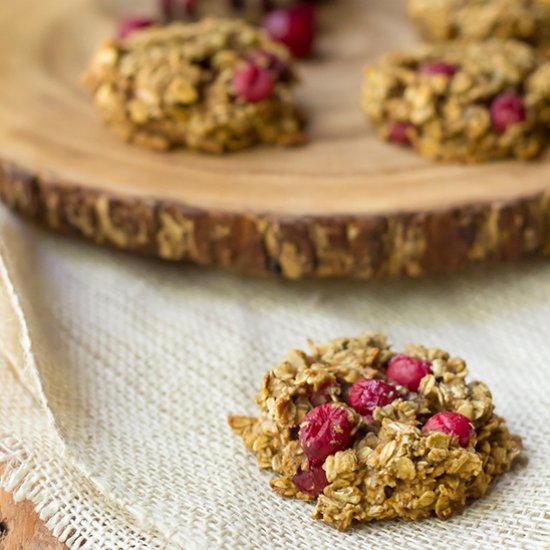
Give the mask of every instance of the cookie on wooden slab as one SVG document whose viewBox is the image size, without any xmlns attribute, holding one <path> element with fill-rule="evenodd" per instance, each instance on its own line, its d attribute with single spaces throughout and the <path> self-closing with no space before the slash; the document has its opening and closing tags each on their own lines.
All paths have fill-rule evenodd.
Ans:
<svg viewBox="0 0 550 550">
<path fill-rule="evenodd" d="M 550 124 L 550 63 L 541 58 L 535 50 L 526 44 L 512 40 L 491 40 L 480 42 L 453 42 L 426 46 L 412 52 L 397 52 L 385 56 L 377 63 L 366 68 L 362 93 L 362 108 L 377 130 L 381 138 L 397 144 L 414 147 L 420 154 L 433 159 L 466 162 L 480 162 L 506 158 L 531 159 L 540 154 L 547 142 Z"/>
<path fill-rule="evenodd" d="M 295 105 L 292 90 L 296 81 L 292 60 L 286 48 L 273 42 L 264 33 L 242 21 L 236 20 L 208 19 L 195 23 L 178 23 L 162 27 L 153 27 L 133 32 L 123 39 L 111 40 L 102 45 L 93 58 L 83 80 L 92 93 L 97 108 L 106 124 L 122 139 L 153 149 L 162 150 L 178 147 L 185 147 L 211 153 L 220 153 L 247 148 L 258 144 L 293 145 L 304 142 L 304 117 Z"/>
<path fill-rule="evenodd" d="M 283 496 L 315 501 L 314 516 L 344 531 L 354 522 L 399 518 L 416 520 L 434 515 L 444 519 L 460 511 L 468 500 L 483 497 L 494 478 L 509 470 L 521 450 L 521 438 L 509 434 L 502 418 L 495 414 L 491 393 L 483 382 L 467 380 L 468 371 L 465 362 L 441 350 L 412 345 L 399 355 L 391 351 L 383 334 L 366 333 L 354 338 L 340 338 L 321 345 L 310 344 L 310 352 L 292 350 L 285 360 L 266 374 L 257 401 L 260 407 L 257 416 L 230 416 L 229 422 L 234 431 L 240 434 L 246 447 L 254 451 L 260 468 L 271 469 L 280 476 L 270 482 L 274 491 Z"/>
<path fill-rule="evenodd" d="M 477 40 L 493 38 L 524 40 L 535 44 L 549 41 L 548 28 L 550 24 L 550 2 L 546 0 L 408 0 L 409 15 L 425 39 L 432 41 L 442 41 L 456 39 L 472 39 Z"/>
</svg>

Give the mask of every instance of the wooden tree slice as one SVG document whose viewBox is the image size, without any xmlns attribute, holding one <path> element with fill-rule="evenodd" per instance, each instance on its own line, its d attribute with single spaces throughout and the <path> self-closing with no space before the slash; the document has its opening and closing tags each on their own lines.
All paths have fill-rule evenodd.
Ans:
<svg viewBox="0 0 550 550">
<path fill-rule="evenodd" d="M 0 548 L 3 550 L 65 550 L 67 547 L 55 539 L 35 512 L 31 503 L 27 501 L 16 504 L 8 493 L 0 490 Z"/>
<path fill-rule="evenodd" d="M 291 278 L 311 276 L 350 276 L 364 278 L 456 269 L 481 260 L 514 260 L 524 256 L 550 254 L 550 156 L 529 164 L 513 161 L 470 166 L 429 162 L 410 151 L 379 142 L 359 111 L 359 90 L 364 64 L 390 49 L 408 46 L 416 41 L 402 1 L 372 0 L 340 0 L 326 4 L 322 12 L 322 28 L 318 59 L 303 63 L 300 100 L 311 116 L 310 145 L 290 151 L 265 147 L 219 158 L 186 151 L 159 154 L 121 143 L 103 126 L 86 92 L 77 83 L 97 43 L 113 31 L 113 20 L 92 0 L 20 0 L 0 3 L 2 46 L 0 59 L 0 194 L 9 206 L 58 230 L 110 245 L 171 260 L 219 266 L 256 274 L 278 273 Z"/>
</svg>

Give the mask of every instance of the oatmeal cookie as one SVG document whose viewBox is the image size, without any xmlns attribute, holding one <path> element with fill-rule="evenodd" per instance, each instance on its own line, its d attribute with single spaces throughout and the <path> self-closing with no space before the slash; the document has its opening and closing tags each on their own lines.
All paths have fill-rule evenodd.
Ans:
<svg viewBox="0 0 550 550">
<path fill-rule="evenodd" d="M 362 106 L 383 139 L 399 144 L 413 146 L 420 154 L 435 159 L 469 162 L 479 162 L 511 157 L 529 159 L 537 156 L 547 142 L 550 123 L 550 61 L 544 61 L 529 45 L 516 41 L 491 40 L 483 42 L 456 42 L 427 46 L 412 52 L 399 52 L 387 55 L 377 64 L 367 67 L 362 92 Z"/>
<path fill-rule="evenodd" d="M 177 23 L 163 27 L 154 27 L 134 32 L 125 38 L 106 42 L 95 55 L 84 78 L 84 83 L 92 91 L 97 108 L 107 125 L 122 139 L 150 148 L 160 150 L 183 146 L 211 153 L 219 153 L 247 148 L 257 144 L 295 145 L 304 142 L 304 117 L 294 104 L 292 89 L 296 81 L 292 60 L 285 47 L 275 43 L 259 30 L 239 20 L 206 19 L 200 22 L 187 24 Z"/>
<path fill-rule="evenodd" d="M 265 377 L 257 401 L 260 407 L 257 416 L 231 416 L 228 423 L 241 436 L 246 447 L 254 451 L 260 467 L 271 469 L 280 476 L 270 482 L 273 490 L 283 496 L 315 501 L 314 515 L 344 531 L 355 521 L 400 518 L 416 520 L 433 515 L 445 519 L 461 510 L 468 500 L 482 497 L 495 477 L 509 470 L 521 449 L 521 438 L 509 434 L 502 418 L 495 414 L 490 390 L 480 381 L 466 381 L 468 372 L 464 361 L 440 350 L 411 345 L 401 354 L 392 353 L 383 335 L 367 333 L 355 338 L 342 338 L 320 345 L 310 344 L 310 353 L 292 350 L 285 361 L 271 369 Z"/>
<path fill-rule="evenodd" d="M 432 41 L 442 41 L 454 39 L 468 39 L 479 40 L 491 38 L 512 39 L 527 41 L 534 44 L 543 44 L 549 41 L 548 28 L 550 24 L 550 2 L 546 0 L 408 0 L 409 15 L 418 28 L 423 38 Z"/>
</svg>

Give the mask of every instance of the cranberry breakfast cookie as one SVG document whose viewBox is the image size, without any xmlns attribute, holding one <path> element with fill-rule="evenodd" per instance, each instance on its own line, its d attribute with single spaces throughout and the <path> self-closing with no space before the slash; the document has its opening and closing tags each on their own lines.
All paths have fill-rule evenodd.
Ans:
<svg viewBox="0 0 550 550">
<path fill-rule="evenodd" d="M 240 434 L 246 447 L 255 452 L 260 468 L 270 468 L 280 476 L 270 481 L 273 490 L 283 496 L 315 501 L 314 516 L 345 531 L 353 522 L 398 518 L 416 520 L 434 515 L 444 519 L 461 510 L 468 500 L 482 497 L 495 477 L 509 470 L 521 449 L 521 438 L 509 434 L 502 418 L 495 414 L 491 393 L 485 384 L 479 381 L 467 382 L 467 368 L 463 359 L 451 358 L 447 352 L 414 345 L 397 355 L 390 350 L 384 335 L 367 333 L 355 338 L 340 338 L 321 345 L 312 345 L 309 353 L 293 349 L 287 359 L 266 373 L 257 401 L 260 407 L 257 417 L 231 416 L 228 421 L 233 430 Z"/>
<path fill-rule="evenodd" d="M 427 46 L 411 52 L 398 52 L 387 55 L 378 63 L 367 67 L 362 92 L 362 108 L 377 130 L 381 138 L 397 144 L 411 146 L 421 154 L 433 159 L 466 162 L 479 162 L 507 158 L 529 159 L 538 156 L 548 141 L 550 122 L 550 62 L 543 60 L 529 45 L 516 41 L 489 40 L 484 42 L 456 42 Z"/>
<path fill-rule="evenodd" d="M 242 21 L 236 20 L 208 19 L 195 23 L 176 23 L 163 27 L 151 27 L 133 32 L 124 38 L 106 42 L 95 55 L 83 80 L 94 96 L 95 104 L 106 124 L 122 139 L 153 149 L 160 150 L 183 146 L 210 153 L 220 153 L 247 148 L 259 144 L 294 145 L 304 142 L 304 118 L 294 104 L 292 89 L 296 81 L 292 60 L 287 48 L 270 40 L 266 34 Z"/>
</svg>

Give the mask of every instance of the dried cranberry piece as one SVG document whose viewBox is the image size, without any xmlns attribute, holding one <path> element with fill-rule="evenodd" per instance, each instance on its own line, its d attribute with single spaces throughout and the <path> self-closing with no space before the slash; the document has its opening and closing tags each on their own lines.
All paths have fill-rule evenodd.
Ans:
<svg viewBox="0 0 550 550">
<path fill-rule="evenodd" d="M 384 406 L 390 403 L 399 397 L 399 394 L 395 387 L 381 380 L 369 379 L 361 379 L 354 383 L 349 392 L 349 405 L 360 414 L 366 416 L 370 416 L 376 407 L 380 406 Z"/>
<path fill-rule="evenodd" d="M 313 465 L 320 464 L 330 455 L 346 448 L 350 445 L 353 426 L 348 413 L 343 407 L 332 403 L 328 403 L 319 406 L 308 412 L 300 425 L 299 436 L 300 443 L 305 454 Z"/>
<path fill-rule="evenodd" d="M 396 355 L 389 361 L 386 374 L 389 379 L 398 384 L 404 386 L 411 391 L 417 391 L 423 377 L 431 372 L 431 365 L 429 361 L 411 357 L 406 355 Z"/>
<path fill-rule="evenodd" d="M 509 127 L 526 120 L 526 112 L 523 100 L 519 95 L 511 93 L 507 93 L 496 97 L 492 102 L 490 108 L 491 121 L 493 128 L 499 132 L 505 132 Z"/>
<path fill-rule="evenodd" d="M 457 438 L 459 445 L 463 447 L 467 446 L 474 431 L 474 428 L 470 420 L 465 416 L 459 413 L 453 412 L 441 412 L 430 417 L 423 427 L 421 432 L 426 433 L 434 431 L 445 433 Z"/>
<path fill-rule="evenodd" d="M 273 39 L 287 46 L 293 55 L 299 58 L 308 57 L 312 52 L 315 35 L 315 9 L 309 4 L 301 4 L 285 9 L 274 10 L 265 17 L 262 26 Z"/>
<path fill-rule="evenodd" d="M 409 133 L 409 129 L 414 128 L 411 124 L 404 122 L 395 122 L 391 124 L 389 132 L 389 137 L 390 141 L 398 145 L 411 146 L 411 141 Z"/>
<path fill-rule="evenodd" d="M 310 466 L 309 470 L 300 471 L 300 472 L 293 476 L 292 480 L 300 492 L 315 496 L 323 492 L 324 488 L 329 484 L 322 466 L 317 465 L 315 466 Z"/>
<path fill-rule="evenodd" d="M 432 75 L 445 75 L 450 77 L 454 75 L 457 71 L 457 67 L 443 61 L 434 61 L 436 62 L 431 62 L 421 65 L 419 69 L 420 73 Z"/>
<path fill-rule="evenodd" d="M 258 102 L 268 98 L 271 94 L 275 86 L 275 82 L 269 70 L 258 66 L 250 62 L 249 64 L 237 70 L 234 75 L 232 82 L 238 96 L 243 99 L 250 102 Z"/>
<path fill-rule="evenodd" d="M 117 30 L 117 35 L 118 39 L 122 40 L 124 39 L 134 32 L 151 26 L 155 24 L 155 20 L 147 17 L 137 16 L 130 16 L 120 20 Z"/>
</svg>

